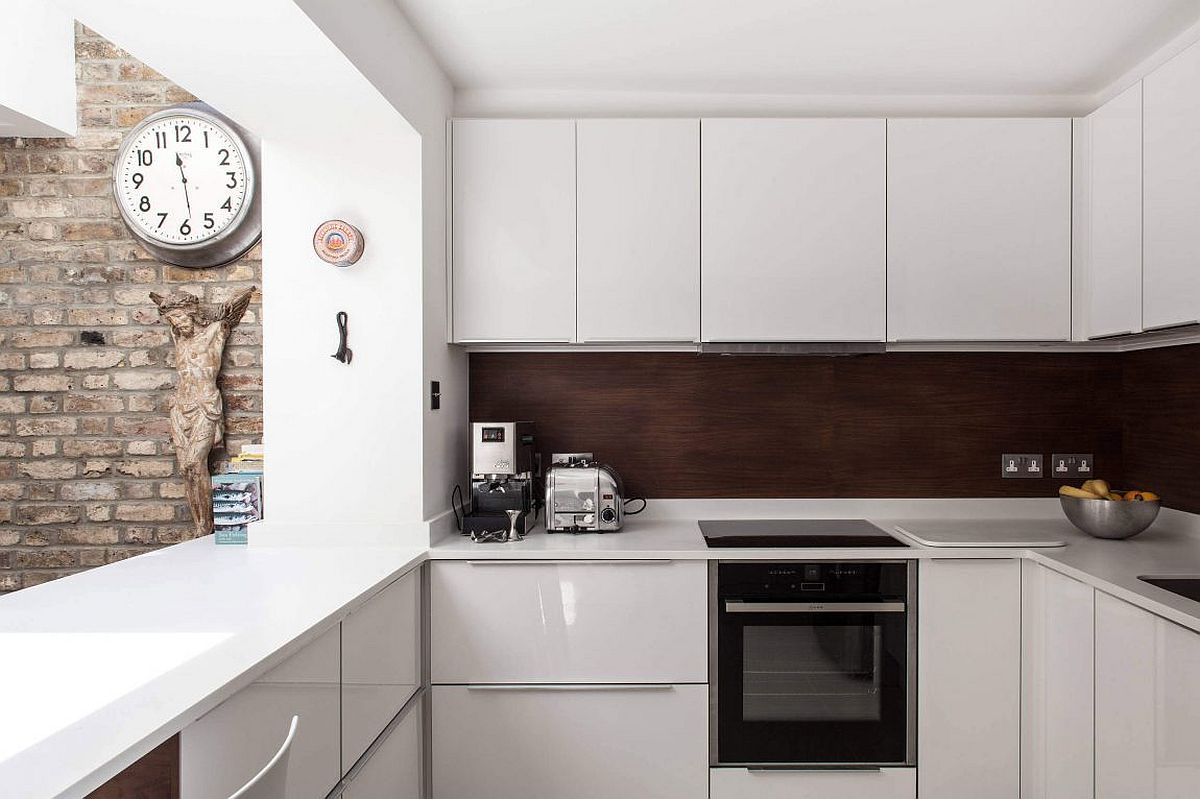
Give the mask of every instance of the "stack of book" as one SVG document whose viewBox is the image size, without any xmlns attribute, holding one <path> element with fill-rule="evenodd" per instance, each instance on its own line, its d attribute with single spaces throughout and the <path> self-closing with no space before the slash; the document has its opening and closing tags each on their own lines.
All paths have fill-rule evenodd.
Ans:
<svg viewBox="0 0 1200 799">
<path fill-rule="evenodd" d="M 217 544 L 247 544 L 249 523 L 263 518 L 262 488 L 264 459 L 262 445 L 246 445 L 240 454 L 232 458 L 227 473 L 212 476 L 215 540 Z"/>
</svg>

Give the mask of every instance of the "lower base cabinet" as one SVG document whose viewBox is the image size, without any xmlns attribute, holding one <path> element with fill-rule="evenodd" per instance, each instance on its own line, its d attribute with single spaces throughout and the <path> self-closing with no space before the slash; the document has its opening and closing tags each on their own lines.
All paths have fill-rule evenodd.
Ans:
<svg viewBox="0 0 1200 799">
<path fill-rule="evenodd" d="M 418 704 L 409 710 L 400 722 L 374 751 L 358 773 L 353 776 L 340 795 L 340 799 L 423 799 L 423 707 Z"/>
<path fill-rule="evenodd" d="M 251 685 L 247 686 L 182 731 L 180 739 L 180 799 L 219 799 L 230 796 L 262 769 L 283 743 L 293 714 L 300 717 L 289 761 L 286 799 L 324 799 L 340 778 L 340 736 L 339 631 L 336 627 Z"/>
<path fill-rule="evenodd" d="M 734 768 L 717 768 L 710 771 L 710 799 L 916 799 L 916 770 L 911 768 L 899 768 L 872 770 L 817 771 L 753 770 Z"/>
<path fill-rule="evenodd" d="M 530 685 L 434 686 L 432 706 L 433 795 L 438 799 L 625 799 L 690 799 L 708 794 L 708 686 L 688 685 Z"/>
</svg>

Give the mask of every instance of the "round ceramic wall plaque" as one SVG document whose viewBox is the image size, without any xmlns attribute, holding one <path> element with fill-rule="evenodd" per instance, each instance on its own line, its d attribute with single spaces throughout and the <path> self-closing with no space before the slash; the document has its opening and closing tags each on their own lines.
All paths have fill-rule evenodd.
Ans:
<svg viewBox="0 0 1200 799">
<path fill-rule="evenodd" d="M 342 220 L 331 220 L 320 225 L 315 234 L 313 244 L 317 255 L 326 262 L 338 266 L 348 266 L 357 262 L 363 254 L 365 241 L 360 231 L 352 225 Z"/>
</svg>

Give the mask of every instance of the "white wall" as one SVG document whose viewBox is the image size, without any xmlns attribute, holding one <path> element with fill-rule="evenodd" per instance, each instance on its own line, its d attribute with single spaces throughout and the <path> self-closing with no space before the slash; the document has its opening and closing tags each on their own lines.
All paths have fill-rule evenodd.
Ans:
<svg viewBox="0 0 1200 799">
<path fill-rule="evenodd" d="M 353 525 L 386 529 L 402 544 L 427 542 L 422 521 L 423 293 L 422 160 L 420 136 L 292 0 L 195 0 L 173 3 L 168 14 L 158 0 L 63 0 L 78 19 L 258 134 L 263 141 L 264 420 L 267 463 L 267 512 L 272 526 L 337 523 L 329 535 Z M 356 266 L 341 270 L 318 261 L 311 249 L 312 232 L 322 220 L 340 216 L 359 226 L 367 239 L 366 254 Z M 337 345 L 335 313 L 348 311 L 353 364 L 348 367 L 329 357 Z"/>
<path fill-rule="evenodd" d="M 451 486 L 465 479 L 468 466 L 467 355 L 459 348 L 447 346 L 447 187 L 448 119 L 452 114 L 453 88 L 438 63 L 393 0 L 296 0 L 302 8 L 359 69 L 420 133 L 422 150 L 424 346 L 423 453 L 424 470 L 423 511 L 427 520 L 447 511 Z M 442 409 L 430 411 L 427 388 L 431 379 L 441 382 Z"/>
<path fill-rule="evenodd" d="M 71 16 L 62 9 L 44 0 L 3 0 L 0 30 L 0 137 L 22 136 L 45 137 L 74 136 L 77 130 L 74 25 Z"/>
</svg>

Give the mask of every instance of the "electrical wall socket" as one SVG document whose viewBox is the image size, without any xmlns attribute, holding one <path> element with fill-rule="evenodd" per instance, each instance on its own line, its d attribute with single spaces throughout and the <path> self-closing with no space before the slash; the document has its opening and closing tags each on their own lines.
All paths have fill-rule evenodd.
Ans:
<svg viewBox="0 0 1200 799">
<path fill-rule="evenodd" d="M 1003 478 L 1043 478 L 1044 463 L 1042 454 L 1002 454 L 1001 474 Z"/>
<path fill-rule="evenodd" d="M 1054 477 L 1065 478 L 1077 477 L 1090 478 L 1094 476 L 1095 470 L 1094 460 L 1092 454 L 1053 454 L 1050 464 L 1050 475 Z"/>
</svg>

